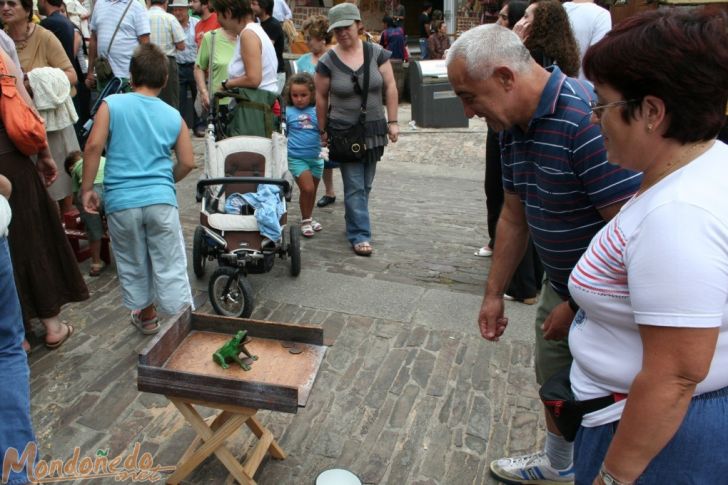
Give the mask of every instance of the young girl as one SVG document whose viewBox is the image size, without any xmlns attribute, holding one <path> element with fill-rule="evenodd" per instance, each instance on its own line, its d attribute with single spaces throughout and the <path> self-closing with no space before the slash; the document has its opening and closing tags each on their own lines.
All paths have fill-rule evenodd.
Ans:
<svg viewBox="0 0 728 485">
<path fill-rule="evenodd" d="M 315 107 L 315 90 L 312 76 L 307 73 L 299 73 L 292 76 L 287 83 L 286 92 L 287 103 L 286 116 L 288 143 L 288 166 L 295 179 L 300 191 L 299 201 L 301 214 L 301 230 L 304 237 L 312 237 L 316 231 L 320 231 L 322 227 L 320 223 L 312 219 L 312 214 L 317 187 L 323 172 L 324 162 L 320 155 L 321 151 L 320 138 Z"/>
</svg>

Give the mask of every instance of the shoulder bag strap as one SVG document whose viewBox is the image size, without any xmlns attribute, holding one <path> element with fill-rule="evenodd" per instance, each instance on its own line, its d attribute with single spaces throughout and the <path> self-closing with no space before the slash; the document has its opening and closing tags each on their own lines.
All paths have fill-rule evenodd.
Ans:
<svg viewBox="0 0 728 485">
<path fill-rule="evenodd" d="M 362 125 L 365 121 L 367 109 L 367 104 L 369 85 L 371 54 L 372 47 L 366 41 L 363 44 L 364 53 L 363 74 L 362 99 L 361 110 L 359 119 Z"/>
<path fill-rule="evenodd" d="M 129 0 L 127 5 L 116 27 L 112 36 L 108 47 L 107 50 L 106 56 L 108 57 L 114 40 L 116 35 L 117 34 L 121 24 L 127 13 L 132 3 L 133 2 L 137 0 Z"/>
</svg>

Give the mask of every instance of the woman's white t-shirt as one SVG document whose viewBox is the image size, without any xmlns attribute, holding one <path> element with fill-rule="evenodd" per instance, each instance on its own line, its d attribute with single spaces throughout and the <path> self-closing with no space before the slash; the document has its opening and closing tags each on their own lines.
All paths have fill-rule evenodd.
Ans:
<svg viewBox="0 0 728 485">
<path fill-rule="evenodd" d="M 277 73 L 278 65 L 278 61 L 273 44 L 261 26 L 255 22 L 249 22 L 242 31 L 251 30 L 259 37 L 262 47 L 261 59 L 262 71 L 261 82 L 257 89 L 260 89 L 278 93 Z M 236 40 L 233 56 L 228 66 L 228 78 L 242 77 L 245 73 L 245 69 L 240 50 L 241 46 L 240 35 Z"/>
<path fill-rule="evenodd" d="M 581 308 L 575 317 L 569 333 L 569 346 L 574 359 L 571 371 L 571 385 L 577 400 L 586 400 L 616 393 L 628 394 L 631 384 L 642 365 L 642 345 L 638 325 L 698 328 L 721 327 L 717 345 L 708 375 L 696 388 L 696 395 L 728 387 L 728 146 L 717 140 L 714 145 L 701 156 L 626 203 L 621 210 L 593 239 L 589 247 L 572 271 L 569 282 L 569 292 Z M 585 416 L 582 426 L 593 427 L 619 420 L 625 404 L 624 400 Z"/>
</svg>

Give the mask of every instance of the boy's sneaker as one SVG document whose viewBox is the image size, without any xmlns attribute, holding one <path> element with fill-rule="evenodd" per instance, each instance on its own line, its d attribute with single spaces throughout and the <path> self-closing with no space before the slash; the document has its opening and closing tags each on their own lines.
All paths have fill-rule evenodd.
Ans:
<svg viewBox="0 0 728 485">
<path fill-rule="evenodd" d="M 547 485 L 554 485 L 573 484 L 574 480 L 574 474 L 573 465 L 564 470 L 559 470 L 552 467 L 544 451 L 542 451 L 537 453 L 511 458 L 504 458 L 491 462 L 490 467 L 491 474 L 503 483 L 517 485 L 524 484 Z"/>
</svg>

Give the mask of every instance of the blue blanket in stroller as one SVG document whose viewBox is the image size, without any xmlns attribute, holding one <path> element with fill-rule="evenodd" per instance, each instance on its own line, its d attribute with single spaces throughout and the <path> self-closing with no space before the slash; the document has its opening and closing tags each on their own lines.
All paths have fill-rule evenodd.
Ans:
<svg viewBox="0 0 728 485">
<path fill-rule="evenodd" d="M 261 184 L 255 193 L 252 192 L 243 194 L 235 193 L 230 195 L 226 200 L 225 209 L 226 213 L 241 214 L 241 209 L 243 202 L 249 205 L 255 209 L 254 215 L 258 224 L 259 230 L 262 235 L 273 241 L 280 240 L 282 233 L 280 222 L 280 218 L 285 212 L 285 207 L 281 195 L 281 189 L 278 185 Z"/>
</svg>

